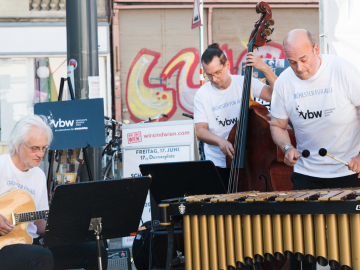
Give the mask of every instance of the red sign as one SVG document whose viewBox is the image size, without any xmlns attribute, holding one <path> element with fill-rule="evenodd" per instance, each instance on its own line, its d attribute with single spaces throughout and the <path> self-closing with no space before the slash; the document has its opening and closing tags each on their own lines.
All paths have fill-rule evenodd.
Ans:
<svg viewBox="0 0 360 270">
<path fill-rule="evenodd" d="M 141 131 L 137 132 L 129 133 L 127 134 L 128 144 L 143 142 L 142 141 Z"/>
<path fill-rule="evenodd" d="M 191 29 L 193 29 L 201 25 L 201 21 L 199 5 L 199 0 L 194 0 L 194 4 L 193 13 Z M 201 0 L 203 1 L 205 0 Z"/>
</svg>

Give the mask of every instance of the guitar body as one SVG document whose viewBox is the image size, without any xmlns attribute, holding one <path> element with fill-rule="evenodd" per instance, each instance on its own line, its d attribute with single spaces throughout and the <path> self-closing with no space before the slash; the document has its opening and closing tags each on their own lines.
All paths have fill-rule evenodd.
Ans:
<svg viewBox="0 0 360 270">
<path fill-rule="evenodd" d="M 12 213 L 16 213 L 31 212 L 36 211 L 35 204 L 30 193 L 24 190 L 15 190 L 1 197 L 0 198 L 0 213 L 12 223 Z M 29 222 L 25 223 L 21 223 L 14 227 L 12 231 L 8 234 L 0 237 L 0 250 L 5 246 L 15 244 L 31 244 L 33 241 L 32 237 L 27 233 L 27 227 Z"/>
</svg>

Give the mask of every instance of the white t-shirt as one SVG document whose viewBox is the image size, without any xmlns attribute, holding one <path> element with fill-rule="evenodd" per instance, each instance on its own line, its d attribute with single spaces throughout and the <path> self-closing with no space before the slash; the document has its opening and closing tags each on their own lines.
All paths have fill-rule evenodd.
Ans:
<svg viewBox="0 0 360 270">
<path fill-rule="evenodd" d="M 34 200 L 36 208 L 36 211 L 47 210 L 49 209 L 48 202 L 46 186 L 46 178 L 44 172 L 40 168 L 36 167 L 31 169 L 26 172 L 20 171 L 14 164 L 9 154 L 4 154 L 0 156 L 0 195 L 2 196 L 13 190 L 20 189 L 26 190 L 30 193 Z M 28 233 L 31 237 L 36 238 L 40 236 L 36 233 L 38 229 L 34 223 L 30 223 L 27 228 Z"/>
<path fill-rule="evenodd" d="M 223 138 L 227 139 L 232 128 L 238 120 L 240 113 L 243 88 L 244 77 L 239 75 L 231 75 L 231 84 L 226 90 L 220 90 L 212 86 L 210 82 L 208 82 L 201 87 L 196 93 L 194 101 L 194 123 L 198 123 L 203 122 L 208 123 L 208 130 L 212 133 Z M 204 148 L 206 159 L 213 161 L 216 166 L 224 168 L 226 167 L 226 157 L 217 145 L 210 145 L 205 143 Z M 252 78 L 251 98 L 259 97 L 262 90 L 265 85 L 257 79 Z"/>
<path fill-rule="evenodd" d="M 296 76 L 291 68 L 286 69 L 280 76 L 275 83 L 271 106 L 271 116 L 281 119 L 290 119 L 294 127 L 298 151 L 306 149 L 310 150 L 310 156 L 306 158 L 300 158 L 294 166 L 294 171 L 303 174 L 315 177 L 328 178 L 340 177 L 353 174 L 345 165 L 327 156 L 323 157 L 318 154 L 320 148 L 325 148 L 329 154 L 346 162 L 360 153 L 360 119 L 359 110 L 355 107 L 360 105 L 359 73 L 355 67 L 344 59 L 336 56 L 328 55 L 321 55 L 322 61 L 320 68 L 314 76 L 307 80 L 301 80 Z"/>
</svg>

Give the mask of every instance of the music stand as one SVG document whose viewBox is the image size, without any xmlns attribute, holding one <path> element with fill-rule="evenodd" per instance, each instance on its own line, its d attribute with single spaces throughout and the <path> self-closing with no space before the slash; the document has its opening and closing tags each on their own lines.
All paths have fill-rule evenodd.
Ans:
<svg viewBox="0 0 360 270">
<path fill-rule="evenodd" d="M 212 194 L 223 194 L 227 192 L 225 187 L 215 166 L 212 161 L 207 160 L 205 161 L 196 161 L 176 162 L 149 164 L 140 164 L 140 170 L 143 175 L 152 175 L 152 181 L 150 186 L 151 202 L 152 225 L 155 230 L 160 228 L 158 225 L 160 217 L 158 206 L 161 202 L 163 200 L 180 197 L 187 195 Z"/>
<path fill-rule="evenodd" d="M 174 250 L 173 234 L 174 232 L 172 226 L 163 227 L 159 225 L 160 221 L 160 213 L 158 205 L 163 200 L 191 195 L 208 194 L 222 194 L 226 193 L 226 189 L 214 164 L 212 161 L 207 160 L 205 161 L 196 161 L 176 162 L 149 164 L 140 164 L 140 170 L 143 175 L 151 175 L 152 179 L 150 187 L 150 200 L 152 223 L 151 221 L 152 229 L 151 234 L 163 234 L 162 230 L 166 229 L 168 236 L 168 249 L 167 253 L 173 254 Z M 149 269 L 151 269 L 152 247 L 152 236 L 150 237 L 149 264 Z M 168 260 L 166 265 L 175 263 L 174 262 Z M 181 261 L 179 257 L 178 263 Z"/>
<path fill-rule="evenodd" d="M 99 269 L 101 269 L 100 233 L 106 239 L 116 238 L 128 236 L 132 233 L 137 231 L 150 184 L 151 180 L 150 177 L 141 177 L 137 178 L 130 178 L 102 181 L 84 182 L 56 186 L 52 199 L 44 237 L 42 246 L 47 248 L 91 241 L 96 241 L 98 247 Z"/>
</svg>

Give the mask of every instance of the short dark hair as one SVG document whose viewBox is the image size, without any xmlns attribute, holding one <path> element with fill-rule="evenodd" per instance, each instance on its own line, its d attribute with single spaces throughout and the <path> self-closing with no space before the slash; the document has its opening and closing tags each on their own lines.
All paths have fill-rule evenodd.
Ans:
<svg viewBox="0 0 360 270">
<path fill-rule="evenodd" d="M 209 45 L 202 55 L 201 60 L 201 62 L 207 64 L 211 63 L 211 62 L 215 56 L 219 57 L 221 65 L 225 65 L 227 61 L 227 58 L 225 54 L 220 48 L 219 44 L 218 43 L 214 43 L 210 45 Z"/>
</svg>

